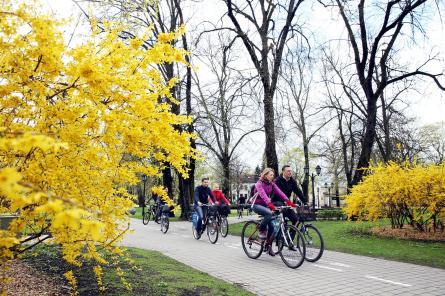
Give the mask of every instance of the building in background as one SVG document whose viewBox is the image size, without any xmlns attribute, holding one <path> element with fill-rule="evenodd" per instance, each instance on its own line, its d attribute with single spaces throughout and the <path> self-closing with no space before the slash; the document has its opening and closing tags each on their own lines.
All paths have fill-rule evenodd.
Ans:
<svg viewBox="0 0 445 296">
<path fill-rule="evenodd" d="M 239 197 L 243 196 L 247 198 L 250 196 L 251 187 L 256 183 L 255 176 L 253 175 L 241 175 L 237 180 L 233 180 L 232 187 L 232 194 L 231 199 L 232 202 L 236 202 Z"/>
</svg>

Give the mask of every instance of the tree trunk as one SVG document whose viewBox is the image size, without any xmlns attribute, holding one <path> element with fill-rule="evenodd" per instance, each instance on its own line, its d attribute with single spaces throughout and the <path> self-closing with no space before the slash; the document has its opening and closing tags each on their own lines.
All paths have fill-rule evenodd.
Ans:
<svg viewBox="0 0 445 296">
<path fill-rule="evenodd" d="M 223 174 L 223 178 L 222 191 L 226 197 L 230 195 L 230 174 L 229 159 L 223 159 L 222 164 Z"/>
<path fill-rule="evenodd" d="M 265 91 L 263 103 L 264 103 L 264 118 L 265 124 L 264 122 L 265 134 L 265 149 L 266 161 L 267 167 L 274 169 L 276 175 L 279 173 L 278 166 L 278 160 L 276 150 L 275 137 L 275 133 L 274 126 L 275 128 L 274 119 L 273 96 L 268 93 L 270 92 Z"/>
<path fill-rule="evenodd" d="M 383 93 L 380 96 L 381 100 L 383 128 L 384 134 L 384 151 L 382 156 L 385 163 L 392 159 L 391 143 L 390 138 L 390 125 L 388 116 L 387 112 L 387 108 L 385 100 Z"/>
<path fill-rule="evenodd" d="M 163 178 L 163 186 L 168 189 L 168 194 L 171 198 L 173 195 L 173 178 L 171 172 L 171 168 L 169 164 L 162 172 Z"/>
<path fill-rule="evenodd" d="M 367 111 L 367 116 L 365 133 L 362 142 L 362 147 L 359 159 L 352 183 L 353 186 L 359 183 L 362 179 L 365 172 L 363 169 L 368 167 L 373 145 L 375 141 L 376 133 L 375 126 L 376 128 L 376 118 L 377 112 L 376 99 L 372 97 L 368 98 Z"/>
<path fill-rule="evenodd" d="M 309 168 L 309 154 L 308 143 L 304 132 L 303 137 L 303 142 L 304 160 L 304 164 L 306 168 Z M 309 201 L 309 174 L 306 174 L 305 172 L 302 185 L 302 189 L 304 196 L 307 201 Z"/>
</svg>

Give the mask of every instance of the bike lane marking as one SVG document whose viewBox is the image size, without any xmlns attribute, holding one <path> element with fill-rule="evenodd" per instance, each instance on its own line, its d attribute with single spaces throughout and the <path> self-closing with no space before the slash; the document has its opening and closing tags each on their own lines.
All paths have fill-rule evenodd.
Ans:
<svg viewBox="0 0 445 296">
<path fill-rule="evenodd" d="M 337 262 L 329 262 L 330 265 L 341 267 L 345 267 L 347 268 L 351 267 L 350 265 Z"/>
<path fill-rule="evenodd" d="M 317 264 L 313 264 L 311 265 L 319 268 L 321 268 L 331 270 L 341 272 L 343 272 L 343 270 L 341 269 L 330 267 L 322 265 Z"/>
<path fill-rule="evenodd" d="M 406 287 L 412 287 L 412 285 L 403 283 L 390 280 L 388 280 L 381 278 L 373 276 L 367 275 L 366 274 L 365 278 L 370 279 L 377 280 L 383 282 Z"/>
</svg>

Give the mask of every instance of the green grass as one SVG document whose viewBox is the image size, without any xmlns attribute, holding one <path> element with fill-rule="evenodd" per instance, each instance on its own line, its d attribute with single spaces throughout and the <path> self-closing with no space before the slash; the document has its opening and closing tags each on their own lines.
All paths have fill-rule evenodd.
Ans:
<svg viewBox="0 0 445 296">
<path fill-rule="evenodd" d="M 119 265 L 124 272 L 126 281 L 132 286 L 132 291 L 129 291 L 122 285 L 120 277 L 109 267 L 104 268 L 104 283 L 107 289 L 104 294 L 99 292 L 94 274 L 91 269 L 91 266 L 86 265 L 80 268 L 74 268 L 62 260 L 60 255 L 54 247 L 43 247 L 38 250 L 36 256 L 28 256 L 25 260 L 39 270 L 58 280 L 63 283 L 63 273 L 71 269 L 73 269 L 78 281 L 78 291 L 80 296 L 95 295 L 117 295 L 122 296 L 139 295 L 162 296 L 160 295 L 182 296 L 205 295 L 234 295 L 255 295 L 239 287 L 230 284 L 199 271 L 161 254 L 160 252 L 154 251 L 150 251 L 134 248 L 128 248 L 129 257 L 134 261 L 133 266 L 125 262 L 120 262 Z M 65 282 L 63 285 L 69 285 Z"/>
<path fill-rule="evenodd" d="M 325 249 L 330 250 L 381 258 L 398 261 L 412 263 L 434 267 L 445 268 L 445 242 L 432 242 L 383 238 L 370 233 L 370 228 L 379 225 L 386 225 L 386 222 L 367 222 L 359 223 L 348 221 L 317 221 L 312 223 L 322 232 L 325 243 Z M 244 223 L 238 223 L 229 226 L 229 233 L 235 235 L 240 235 Z"/>
</svg>

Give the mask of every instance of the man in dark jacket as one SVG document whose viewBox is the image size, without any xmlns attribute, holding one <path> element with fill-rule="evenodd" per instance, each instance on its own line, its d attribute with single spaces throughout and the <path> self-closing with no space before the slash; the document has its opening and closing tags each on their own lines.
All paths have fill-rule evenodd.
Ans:
<svg viewBox="0 0 445 296">
<path fill-rule="evenodd" d="M 284 194 L 291 200 L 292 191 L 305 205 L 307 202 L 303 193 L 292 176 L 292 168 L 288 165 L 284 165 L 282 168 L 282 172 L 280 176 L 276 178 L 275 183 Z M 288 218 L 294 226 L 297 222 L 299 218 L 293 209 L 287 209 L 283 211 L 284 216 Z M 273 196 L 272 199 L 272 203 L 276 206 L 280 206 L 285 205 L 280 198 Z"/>
<path fill-rule="evenodd" d="M 242 218 L 243 214 L 243 212 L 246 202 L 246 197 L 242 194 L 241 194 L 238 199 L 237 202 L 238 206 L 237 204 L 238 219 Z"/>
<path fill-rule="evenodd" d="M 202 222 L 203 221 L 207 211 L 207 207 L 202 205 L 206 205 L 215 203 L 215 199 L 212 192 L 209 187 L 209 178 L 202 178 L 202 182 L 201 185 L 196 187 L 194 191 L 194 208 L 198 215 L 197 227 L 196 229 L 199 236 L 201 232 Z"/>
</svg>

